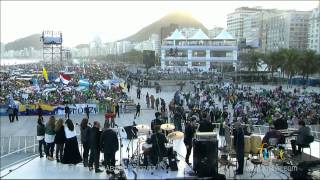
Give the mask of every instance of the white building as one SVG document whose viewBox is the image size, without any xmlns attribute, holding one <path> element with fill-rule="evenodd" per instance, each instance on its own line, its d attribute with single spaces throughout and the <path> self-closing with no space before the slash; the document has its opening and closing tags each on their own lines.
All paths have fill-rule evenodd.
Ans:
<svg viewBox="0 0 320 180">
<path fill-rule="evenodd" d="M 156 54 L 159 54 L 160 50 L 160 36 L 157 34 L 152 34 L 149 38 L 148 40 L 137 43 L 134 45 L 134 49 L 138 51 L 148 50 L 155 51 Z"/>
<path fill-rule="evenodd" d="M 227 15 L 227 31 L 231 33 L 237 40 L 239 40 L 243 38 L 244 28 L 244 18 L 248 17 L 250 15 L 261 11 L 261 8 L 259 7 L 250 8 L 246 7 L 241 7 L 234 10 L 236 11 Z"/>
<path fill-rule="evenodd" d="M 221 32 L 216 38 L 210 39 L 200 28 L 192 37 L 186 38 L 177 28 L 171 35 L 163 40 L 161 48 L 161 69 L 178 69 L 182 71 L 186 71 L 188 69 L 196 69 L 204 71 L 209 71 L 212 66 L 216 63 L 232 63 L 234 66 L 237 61 L 237 46 L 236 39 L 229 33 L 225 31 Z"/>
<path fill-rule="evenodd" d="M 290 10 L 273 16 L 267 19 L 266 36 L 266 51 L 272 51 L 277 50 L 281 48 L 287 48 L 306 49 L 308 42 L 308 35 L 309 17 L 311 13 L 310 11 L 296 11 Z"/>
<path fill-rule="evenodd" d="M 319 55 L 320 51 L 320 13 L 319 8 L 315 8 L 312 12 L 309 19 L 309 23 L 308 40 L 308 49 L 310 49 L 315 50 Z"/>
</svg>

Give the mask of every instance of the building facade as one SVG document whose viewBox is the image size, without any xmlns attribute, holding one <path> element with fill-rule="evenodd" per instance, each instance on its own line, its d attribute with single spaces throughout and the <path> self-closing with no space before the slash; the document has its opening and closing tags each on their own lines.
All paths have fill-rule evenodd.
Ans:
<svg viewBox="0 0 320 180">
<path fill-rule="evenodd" d="M 281 48 L 287 48 L 306 49 L 308 44 L 308 35 L 309 17 L 311 13 L 310 11 L 288 11 L 272 16 L 266 20 L 266 39 L 265 48 L 266 52 L 273 51 L 277 50 Z"/>
<path fill-rule="evenodd" d="M 241 7 L 234 10 L 236 11 L 227 15 L 227 31 L 233 35 L 238 41 L 243 38 L 244 28 L 244 18 L 248 17 L 250 15 L 261 11 L 262 9 L 259 7 L 250 8 L 248 7 Z"/>
<path fill-rule="evenodd" d="M 319 54 L 320 54 L 320 13 L 319 8 L 317 8 L 312 11 L 312 12 L 309 19 L 309 23 L 308 40 L 308 49 L 311 49 L 315 51 Z"/>
<path fill-rule="evenodd" d="M 208 71 L 217 63 L 230 63 L 235 65 L 237 61 L 237 43 L 235 38 L 229 33 L 225 31 L 221 32 L 216 38 L 210 39 L 200 28 L 192 37 L 186 38 L 177 28 L 172 34 L 172 35 L 164 39 L 161 46 L 161 54 L 160 58 L 161 62 L 161 69 L 173 69 L 182 71 L 186 71 L 189 69 L 197 69 L 203 71 Z"/>
</svg>

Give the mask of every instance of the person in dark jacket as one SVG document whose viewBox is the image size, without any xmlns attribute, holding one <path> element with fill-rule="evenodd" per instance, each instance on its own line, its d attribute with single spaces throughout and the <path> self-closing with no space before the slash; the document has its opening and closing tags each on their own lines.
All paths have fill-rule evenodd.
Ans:
<svg viewBox="0 0 320 180">
<path fill-rule="evenodd" d="M 189 162 L 189 157 L 191 153 L 192 147 L 192 140 L 196 131 L 196 127 L 195 118 L 192 118 L 190 122 L 187 122 L 186 127 L 185 125 L 185 130 L 184 143 L 186 147 L 187 150 L 186 155 L 185 161 L 187 164 L 191 164 Z"/>
<path fill-rule="evenodd" d="M 14 121 L 15 118 L 16 120 L 17 121 L 18 121 L 18 117 L 19 109 L 18 110 L 19 106 L 15 106 L 13 110 L 13 116 L 12 120 Z"/>
<path fill-rule="evenodd" d="M 234 146 L 236 151 L 236 155 L 238 164 L 238 169 L 236 170 L 236 174 L 243 174 L 244 160 L 244 132 L 240 122 L 236 122 L 234 126 L 235 126 L 234 141 Z"/>
<path fill-rule="evenodd" d="M 148 145 L 149 144 L 152 144 L 151 153 L 151 159 L 153 164 L 155 165 L 160 161 L 161 161 L 163 157 L 167 156 L 167 150 L 165 146 L 165 143 L 168 143 L 168 140 L 167 140 L 165 135 L 161 132 L 161 128 L 158 126 L 156 126 L 156 133 L 154 133 L 152 134 L 150 139 L 147 140 Z"/>
<path fill-rule="evenodd" d="M 39 150 L 40 158 L 44 157 L 43 156 L 42 151 L 42 149 L 47 147 L 46 146 L 44 139 L 45 133 L 45 127 L 43 119 L 43 117 L 39 117 L 38 119 L 37 132 L 37 139 L 39 143 Z"/>
<path fill-rule="evenodd" d="M 68 105 L 66 105 L 65 108 L 65 118 L 69 119 L 70 113 L 70 109 Z"/>
<path fill-rule="evenodd" d="M 110 128 L 110 124 L 107 123 L 101 135 L 100 142 L 101 151 L 104 153 L 104 164 L 106 168 L 106 173 L 109 174 L 114 174 L 115 164 L 115 155 L 119 148 L 119 144 L 118 139 L 116 132 L 111 129 Z"/>
<path fill-rule="evenodd" d="M 56 135 L 54 140 L 56 145 L 56 159 L 58 163 L 61 162 L 61 161 L 63 157 L 63 152 L 64 146 L 66 139 L 66 137 L 64 129 L 64 123 L 63 119 L 60 118 L 56 123 L 55 128 Z"/>
<path fill-rule="evenodd" d="M 136 106 L 136 111 L 134 119 L 139 116 L 140 116 L 141 106 L 139 102 Z"/>
<path fill-rule="evenodd" d="M 201 132 L 213 132 L 214 128 L 211 122 L 208 121 L 207 118 L 202 118 L 201 122 L 200 120 L 200 125 L 198 131 Z"/>
<path fill-rule="evenodd" d="M 94 162 L 95 172 L 98 173 L 102 172 L 99 168 L 100 150 L 100 139 L 101 133 L 100 128 L 100 124 L 98 121 L 94 121 L 93 126 L 90 130 L 89 140 L 90 144 L 90 150 L 89 165 L 89 169 L 90 171 L 93 170 L 93 164 Z"/>
<path fill-rule="evenodd" d="M 119 103 L 116 103 L 115 110 L 115 115 L 119 115 L 117 116 L 120 117 L 120 108 Z"/>
<path fill-rule="evenodd" d="M 301 154 L 301 146 L 303 145 L 307 145 L 311 142 L 307 142 L 307 141 L 306 137 L 311 136 L 311 132 L 310 128 L 305 126 L 305 122 L 302 120 L 300 120 L 298 124 L 299 124 L 299 129 L 291 133 L 291 135 L 294 134 L 298 134 L 296 140 L 291 140 L 291 144 L 293 153 L 294 155 Z M 298 151 L 296 147 L 296 146 L 298 146 Z"/>
<path fill-rule="evenodd" d="M 277 112 L 275 116 L 276 119 L 273 123 L 276 130 L 280 130 L 289 128 L 288 127 L 288 124 L 286 120 L 286 119 L 283 118 L 281 114 Z"/>
<path fill-rule="evenodd" d="M 40 105 L 39 105 L 37 110 L 38 116 L 39 118 L 43 116 L 43 111 Z"/>
<path fill-rule="evenodd" d="M 10 123 L 14 121 L 13 111 L 14 111 L 12 107 L 10 106 L 9 106 L 7 111 L 8 113 Z"/>
<path fill-rule="evenodd" d="M 89 119 L 90 110 L 88 106 L 88 104 L 84 109 L 84 111 L 88 119 Z"/>
<path fill-rule="evenodd" d="M 151 123 L 151 127 L 152 133 L 155 133 L 156 131 L 156 126 L 160 126 L 159 127 L 164 123 L 160 120 L 160 117 L 161 113 L 160 112 L 156 112 L 155 114 L 155 118 Z"/>
<path fill-rule="evenodd" d="M 90 147 L 90 142 L 89 140 L 90 136 L 89 132 L 90 134 L 90 127 L 88 125 L 88 120 L 87 118 L 83 118 L 83 119 L 80 125 L 81 142 L 83 145 L 84 150 L 83 153 L 83 161 L 84 167 L 87 167 L 88 165 L 88 158 Z"/>
</svg>

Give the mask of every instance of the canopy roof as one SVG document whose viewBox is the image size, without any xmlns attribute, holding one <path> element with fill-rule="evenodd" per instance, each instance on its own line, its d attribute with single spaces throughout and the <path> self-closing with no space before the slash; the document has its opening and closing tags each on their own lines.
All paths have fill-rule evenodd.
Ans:
<svg viewBox="0 0 320 180">
<path fill-rule="evenodd" d="M 188 39 L 195 40 L 206 40 L 210 38 L 200 29 L 193 35 L 193 36 Z"/>
<path fill-rule="evenodd" d="M 177 28 L 171 35 L 172 36 L 167 37 L 166 40 L 184 40 L 187 38 L 184 36 L 183 35 Z"/>
<path fill-rule="evenodd" d="M 232 40 L 235 40 L 235 38 L 228 32 L 224 30 L 219 34 L 219 35 L 214 38 L 215 39 Z"/>
</svg>

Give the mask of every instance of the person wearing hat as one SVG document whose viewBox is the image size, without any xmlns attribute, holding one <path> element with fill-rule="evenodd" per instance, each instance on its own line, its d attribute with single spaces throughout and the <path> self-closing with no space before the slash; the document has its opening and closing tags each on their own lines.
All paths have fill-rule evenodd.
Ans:
<svg viewBox="0 0 320 180">
<path fill-rule="evenodd" d="M 280 130 L 289 128 L 288 127 L 288 123 L 287 122 L 279 112 L 276 112 L 274 119 L 275 117 L 275 122 L 274 120 L 273 124 L 276 130 Z"/>
</svg>

